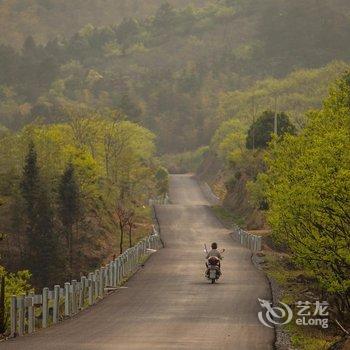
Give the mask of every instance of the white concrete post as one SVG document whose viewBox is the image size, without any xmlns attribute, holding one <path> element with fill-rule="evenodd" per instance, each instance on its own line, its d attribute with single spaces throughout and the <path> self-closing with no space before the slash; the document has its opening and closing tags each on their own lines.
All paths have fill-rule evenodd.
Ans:
<svg viewBox="0 0 350 350">
<path fill-rule="evenodd" d="M 262 249 L 262 238 L 260 235 L 258 242 L 258 251 L 261 251 Z"/>
<path fill-rule="evenodd" d="M 72 280 L 71 291 L 71 305 L 72 313 L 73 315 L 77 313 L 77 301 L 76 297 L 77 287 L 77 280 Z"/>
<path fill-rule="evenodd" d="M 132 260 L 131 249 L 128 249 L 127 253 L 128 265 L 128 274 L 130 274 L 132 270 Z"/>
<path fill-rule="evenodd" d="M 109 272 L 109 280 L 110 286 L 112 286 L 113 288 L 114 282 L 114 261 L 111 261 L 109 265 L 110 265 Z"/>
<path fill-rule="evenodd" d="M 86 282 L 86 278 L 87 277 L 83 276 L 81 278 L 81 286 L 79 296 L 79 309 L 83 309 L 84 308 L 85 296 Z"/>
<path fill-rule="evenodd" d="M 120 260 L 121 266 L 120 264 L 121 272 L 121 281 L 124 278 L 125 274 L 125 260 L 124 253 L 123 253 L 120 258 Z"/>
<path fill-rule="evenodd" d="M 16 296 L 12 295 L 14 296 L 11 296 L 11 311 L 10 309 L 11 317 L 11 327 L 10 331 L 11 331 L 10 335 L 11 337 L 15 337 L 17 332 L 17 307 Z"/>
<path fill-rule="evenodd" d="M 132 248 L 130 248 L 129 253 L 129 274 L 133 272 L 133 252 Z"/>
<path fill-rule="evenodd" d="M 108 265 L 104 267 L 103 270 L 104 284 L 104 288 L 108 286 Z"/>
<path fill-rule="evenodd" d="M 117 260 L 115 259 L 112 263 L 112 286 L 115 288 L 117 285 Z"/>
<path fill-rule="evenodd" d="M 23 295 L 17 297 L 18 318 L 18 332 L 19 336 L 23 336 L 25 332 L 25 296 Z"/>
<path fill-rule="evenodd" d="M 114 285 L 114 263 L 112 260 L 109 264 L 109 286 L 113 287 Z"/>
<path fill-rule="evenodd" d="M 102 268 L 104 267 L 100 268 L 99 275 L 99 297 L 103 298 L 104 294 L 104 268 Z"/>
<path fill-rule="evenodd" d="M 105 267 L 105 287 L 110 286 L 110 263 L 108 263 Z"/>
<path fill-rule="evenodd" d="M 42 328 L 46 328 L 48 325 L 48 296 L 49 288 L 45 287 L 44 289 L 43 287 L 42 298 Z"/>
<path fill-rule="evenodd" d="M 35 311 L 34 300 L 34 296 L 32 293 L 27 297 L 28 313 L 28 333 L 30 334 L 34 332 L 35 332 Z"/>
<path fill-rule="evenodd" d="M 54 288 L 53 306 L 53 324 L 57 324 L 59 320 L 59 309 L 60 291 L 60 287 L 59 285 L 55 285 Z"/>
<path fill-rule="evenodd" d="M 115 261 L 116 278 L 116 286 L 120 285 L 119 284 L 120 279 L 119 274 L 119 266 L 120 262 L 118 257 Z"/>
<path fill-rule="evenodd" d="M 135 246 L 133 249 L 133 259 L 134 267 L 134 271 L 136 271 L 137 265 L 137 249 Z"/>
<path fill-rule="evenodd" d="M 93 283 L 94 283 L 93 273 L 89 273 L 88 280 L 88 301 L 90 306 L 93 305 L 94 301 L 93 295 L 94 289 Z"/>
<path fill-rule="evenodd" d="M 96 300 L 98 298 L 99 294 L 99 270 L 95 270 L 94 277 L 94 299 Z"/>
<path fill-rule="evenodd" d="M 122 258 L 120 257 L 118 257 L 118 284 L 121 284 L 123 278 L 122 273 L 123 273 L 122 270 Z"/>
<path fill-rule="evenodd" d="M 65 298 L 65 311 L 64 313 L 65 317 L 70 317 L 71 315 L 71 305 L 70 300 L 71 302 L 70 284 L 71 283 L 67 282 L 65 284 L 64 291 L 65 295 L 64 300 Z"/>
</svg>

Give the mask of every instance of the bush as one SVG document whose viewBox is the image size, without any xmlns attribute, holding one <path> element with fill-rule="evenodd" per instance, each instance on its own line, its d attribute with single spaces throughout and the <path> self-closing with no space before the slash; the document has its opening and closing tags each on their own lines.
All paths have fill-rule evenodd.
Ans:
<svg viewBox="0 0 350 350">
<path fill-rule="evenodd" d="M 0 326 L 2 327 L 4 332 L 9 326 L 10 318 L 10 304 L 12 295 L 19 295 L 27 293 L 32 291 L 29 282 L 31 275 L 29 271 L 20 271 L 16 273 L 7 273 L 4 267 L 0 266 L 0 278 L 5 277 L 5 297 L 4 312 L 4 324 Z"/>
<path fill-rule="evenodd" d="M 287 242 L 297 262 L 311 270 L 316 274 L 323 288 L 337 297 L 339 301 L 339 312 L 350 311 L 350 221 L 349 217 L 350 207 L 350 109 L 349 105 L 350 95 L 350 74 L 347 74 L 331 92 L 330 96 L 326 101 L 322 110 L 310 113 L 308 125 L 299 136 L 288 135 L 280 142 L 275 142 L 267 156 L 268 175 L 268 186 L 266 192 L 270 207 L 268 214 L 269 221 L 278 240 Z"/>
<path fill-rule="evenodd" d="M 246 146 L 248 149 L 259 148 L 266 148 L 271 140 L 274 132 L 274 125 L 275 113 L 271 111 L 266 111 L 249 127 L 248 134 L 246 140 Z M 278 135 L 281 136 L 286 133 L 295 134 L 296 130 L 294 126 L 290 121 L 288 116 L 284 112 L 277 114 L 278 125 L 277 130 Z"/>
</svg>

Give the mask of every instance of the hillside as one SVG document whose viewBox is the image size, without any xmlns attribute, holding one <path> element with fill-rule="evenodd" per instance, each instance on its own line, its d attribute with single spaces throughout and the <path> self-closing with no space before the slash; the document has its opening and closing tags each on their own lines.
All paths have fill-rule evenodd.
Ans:
<svg viewBox="0 0 350 350">
<path fill-rule="evenodd" d="M 198 178 L 207 182 L 221 201 L 211 209 L 232 231 L 232 223 L 262 236 L 262 251 L 258 253 L 256 261 L 271 279 L 271 287 L 278 290 L 276 304 L 280 301 L 291 307 L 295 317 L 301 300 L 328 301 L 329 315 L 330 327 L 321 329 L 314 323 L 303 329 L 294 321 L 282 329 L 290 335 L 291 345 L 286 347 L 304 350 L 336 349 L 330 346 L 350 327 L 350 119 L 350 0 L 144 0 L 0 0 L 0 335 L 9 326 L 3 315 L 9 312 L 10 296 L 77 278 L 130 247 L 152 230 L 152 203 L 168 202 L 169 185 L 177 188 L 175 177 L 169 182 L 169 173 L 196 173 Z M 199 197 L 186 185 L 177 187 L 189 197 Z M 318 309 L 325 303 L 308 303 Z M 187 176 L 179 176 L 180 184 Z M 187 219 L 194 222 L 190 212 Z"/>
<path fill-rule="evenodd" d="M 92 24 L 97 26 L 120 23 L 123 18 L 134 17 L 141 18 L 153 14 L 163 1 L 161 0 L 149 0 L 145 1 L 139 0 L 76 0 L 72 1 L 68 0 L 4 0 L 0 2 L 0 32 L 1 36 L 0 43 L 12 44 L 16 47 L 20 47 L 28 35 L 32 35 L 39 43 L 44 43 L 58 35 L 70 36 L 87 24 Z M 195 0 L 191 1 L 179 0 L 171 0 L 170 3 L 175 6 L 184 6 L 190 4 L 197 6 L 210 2 L 203 0 Z"/>
<path fill-rule="evenodd" d="M 213 133 L 223 120 L 216 110 L 223 102 L 219 96 L 239 90 L 260 88 L 253 85 L 260 80 L 267 81 L 283 77 L 296 70 L 322 67 L 335 59 L 346 61 L 350 60 L 350 49 L 344 43 L 350 41 L 350 4 L 342 0 L 336 2 L 311 0 L 292 2 L 272 0 L 262 2 L 222 0 L 203 7 L 172 7 L 168 2 L 161 5 L 153 14 L 142 19 L 136 17 L 123 20 L 119 25 L 95 26 L 91 24 L 86 25 L 70 37 L 58 37 L 51 40 L 44 46 L 40 45 L 31 37 L 27 37 L 20 53 L 7 46 L 0 46 L 0 123 L 8 128 L 17 129 L 38 119 L 48 123 L 67 120 L 67 106 L 84 106 L 94 109 L 108 108 L 115 114 L 139 123 L 151 129 L 157 136 L 157 144 L 161 153 L 172 153 L 190 150 L 209 143 Z M 302 92 L 298 101 L 306 108 L 315 106 L 315 101 L 308 100 L 308 92 Z"/>
</svg>

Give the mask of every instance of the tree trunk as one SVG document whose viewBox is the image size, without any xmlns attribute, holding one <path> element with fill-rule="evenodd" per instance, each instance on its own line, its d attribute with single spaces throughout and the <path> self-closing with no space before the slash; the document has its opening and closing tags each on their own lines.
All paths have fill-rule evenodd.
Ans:
<svg viewBox="0 0 350 350">
<path fill-rule="evenodd" d="M 130 224 L 129 229 L 129 246 L 131 249 L 132 245 L 132 227 Z"/>
<path fill-rule="evenodd" d="M 120 254 L 124 253 L 123 252 L 123 244 L 124 232 L 124 228 L 122 224 L 121 223 L 119 224 L 120 230 Z"/>
</svg>

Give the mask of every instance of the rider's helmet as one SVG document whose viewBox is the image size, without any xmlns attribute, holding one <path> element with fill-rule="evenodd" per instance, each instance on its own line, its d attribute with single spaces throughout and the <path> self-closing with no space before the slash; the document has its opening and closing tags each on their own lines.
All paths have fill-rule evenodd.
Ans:
<svg viewBox="0 0 350 350">
<path fill-rule="evenodd" d="M 214 241 L 211 245 L 212 250 L 213 249 L 217 249 L 217 243 L 215 242 Z"/>
</svg>

